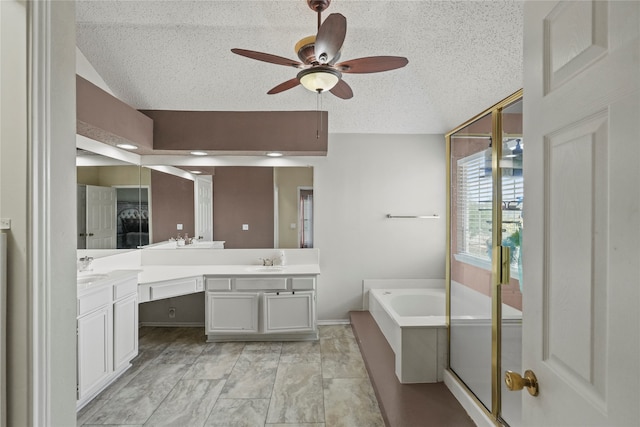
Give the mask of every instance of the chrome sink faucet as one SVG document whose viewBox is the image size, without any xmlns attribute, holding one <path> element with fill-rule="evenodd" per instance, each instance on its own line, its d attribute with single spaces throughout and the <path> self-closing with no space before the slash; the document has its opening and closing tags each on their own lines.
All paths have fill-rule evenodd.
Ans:
<svg viewBox="0 0 640 427">
<path fill-rule="evenodd" d="M 87 256 L 79 258 L 77 265 L 77 268 L 79 272 L 89 271 L 89 268 L 93 260 L 93 257 L 92 257 Z"/>
</svg>

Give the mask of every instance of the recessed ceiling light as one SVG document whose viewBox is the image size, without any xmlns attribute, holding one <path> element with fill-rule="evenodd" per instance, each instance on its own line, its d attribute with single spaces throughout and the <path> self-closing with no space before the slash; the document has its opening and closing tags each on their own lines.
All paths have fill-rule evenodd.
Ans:
<svg viewBox="0 0 640 427">
<path fill-rule="evenodd" d="M 279 152 L 268 152 L 266 155 L 270 157 L 279 157 L 283 156 L 283 154 Z"/>
<path fill-rule="evenodd" d="M 190 153 L 195 156 L 204 156 L 208 155 L 208 153 L 204 151 L 191 151 Z"/>
<path fill-rule="evenodd" d="M 189 172 L 193 174 L 202 174 L 202 171 L 196 170 L 190 170 Z"/>
<path fill-rule="evenodd" d="M 139 148 L 136 145 L 123 143 L 124 144 L 116 144 L 117 147 L 120 148 L 128 150 L 134 150 Z"/>
</svg>

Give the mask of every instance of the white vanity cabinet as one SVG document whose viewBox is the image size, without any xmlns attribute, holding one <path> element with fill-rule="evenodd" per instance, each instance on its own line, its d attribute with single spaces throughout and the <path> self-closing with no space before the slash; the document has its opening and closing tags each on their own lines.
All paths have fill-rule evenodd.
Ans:
<svg viewBox="0 0 640 427">
<path fill-rule="evenodd" d="M 315 288 L 315 276 L 289 277 L 285 275 L 271 275 L 267 277 L 232 277 L 226 278 L 205 276 L 205 298 L 206 334 L 209 342 L 239 340 L 301 340 L 318 339 L 317 328 Z"/>
<path fill-rule="evenodd" d="M 77 391 L 79 400 L 91 394 L 103 383 L 107 381 L 113 371 L 112 354 L 112 308 L 110 299 L 99 305 L 93 307 L 77 319 Z M 97 297 L 93 295 L 88 298 Z"/>
<path fill-rule="evenodd" d="M 113 339 L 114 371 L 119 371 L 125 369 L 129 366 L 129 362 L 138 354 L 138 303 L 137 280 L 133 279 L 117 283 L 113 287 L 114 298 L 113 309 Z"/>
<path fill-rule="evenodd" d="M 81 408 L 131 366 L 130 362 L 138 353 L 138 309 L 137 272 L 117 272 L 90 286 L 78 289 L 77 308 L 77 409 Z"/>
</svg>

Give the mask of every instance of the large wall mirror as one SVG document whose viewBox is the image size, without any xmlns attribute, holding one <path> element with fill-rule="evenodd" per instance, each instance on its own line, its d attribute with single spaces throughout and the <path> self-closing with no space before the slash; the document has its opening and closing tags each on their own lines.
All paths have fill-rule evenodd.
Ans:
<svg viewBox="0 0 640 427">
<path fill-rule="evenodd" d="M 77 156 L 78 198 L 78 249 L 131 249 L 167 241 L 178 236 L 210 241 L 224 242 L 224 248 L 300 248 L 313 247 L 313 167 L 223 166 L 197 168 L 201 174 L 192 173 L 194 168 L 182 169 L 168 165 L 139 166 L 78 148 Z"/>
</svg>

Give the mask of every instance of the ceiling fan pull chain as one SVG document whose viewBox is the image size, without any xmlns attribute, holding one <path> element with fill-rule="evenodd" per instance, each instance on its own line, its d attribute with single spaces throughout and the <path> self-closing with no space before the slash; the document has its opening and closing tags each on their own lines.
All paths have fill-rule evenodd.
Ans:
<svg viewBox="0 0 640 427">
<path fill-rule="evenodd" d="M 317 121 L 317 133 L 316 138 L 319 139 L 320 137 L 320 133 L 322 126 L 322 115 L 321 111 L 322 105 L 321 92 L 319 89 L 317 92 L 317 110 L 318 114 Z"/>
</svg>

